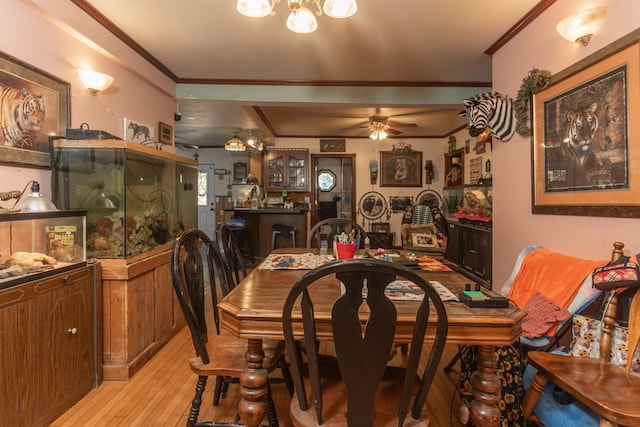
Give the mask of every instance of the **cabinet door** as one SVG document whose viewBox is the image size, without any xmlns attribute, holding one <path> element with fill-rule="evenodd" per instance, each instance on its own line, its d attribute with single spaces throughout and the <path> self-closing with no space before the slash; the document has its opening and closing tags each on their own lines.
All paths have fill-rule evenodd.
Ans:
<svg viewBox="0 0 640 427">
<path fill-rule="evenodd" d="M 265 186 L 267 191 L 278 191 L 284 189 L 285 169 L 285 155 L 281 152 L 274 152 L 276 151 L 267 153 L 266 158 L 266 164 L 265 171 L 266 175 L 265 180 Z"/>
<path fill-rule="evenodd" d="M 462 266 L 467 270 L 475 274 L 476 270 L 477 260 L 477 250 L 478 246 L 477 241 L 477 231 L 471 228 L 466 227 L 462 227 L 461 233 L 462 235 L 463 248 L 462 251 Z"/>
<path fill-rule="evenodd" d="M 492 243 L 491 232 L 487 231 L 479 231 L 477 233 L 477 260 L 475 273 L 486 281 L 491 282 L 492 274 Z"/>
<path fill-rule="evenodd" d="M 287 189 L 291 191 L 307 191 L 308 186 L 307 169 L 308 164 L 306 152 L 293 152 L 288 154 L 288 176 Z"/>
<path fill-rule="evenodd" d="M 456 264 L 461 264 L 460 247 L 461 247 L 460 240 L 460 227 L 455 223 L 447 223 L 448 229 L 448 234 L 446 251 L 445 256 L 446 259 Z"/>
<path fill-rule="evenodd" d="M 0 397 L 0 415 L 1 423 L 8 426 L 33 425 L 40 416 L 40 404 L 39 400 L 40 394 L 39 373 L 36 367 L 41 356 L 38 344 L 40 340 L 38 327 L 37 304 L 37 298 L 22 298 L 26 293 L 17 287 L 12 289 L 3 290 L 0 294 Z M 17 300 L 22 302 L 13 303 Z"/>
<path fill-rule="evenodd" d="M 49 409 L 54 408 L 71 399 L 76 400 L 79 393 L 83 394 L 91 390 L 94 382 L 93 367 L 93 296 L 92 276 L 87 269 L 87 274 L 80 276 L 66 276 L 57 280 L 65 283 L 41 295 L 38 300 L 39 321 L 42 339 L 39 354 L 40 359 L 42 388 L 42 408 Z"/>
</svg>

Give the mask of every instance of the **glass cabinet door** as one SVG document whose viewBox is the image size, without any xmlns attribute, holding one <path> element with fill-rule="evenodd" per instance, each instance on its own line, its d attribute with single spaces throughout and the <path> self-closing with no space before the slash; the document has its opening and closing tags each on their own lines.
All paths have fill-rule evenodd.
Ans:
<svg viewBox="0 0 640 427">
<path fill-rule="evenodd" d="M 288 167 L 289 175 L 289 181 L 287 187 L 293 190 L 299 189 L 306 188 L 307 183 L 306 172 L 306 160 L 300 156 L 294 153 L 289 155 Z"/>
<path fill-rule="evenodd" d="M 268 159 L 268 163 L 267 174 L 268 172 L 267 184 L 269 188 L 274 188 L 276 189 L 284 187 L 284 155 L 279 155 Z"/>
<path fill-rule="evenodd" d="M 297 192 L 304 192 L 308 191 L 308 150 L 273 150 L 268 152 L 264 155 L 263 172 L 266 191 L 280 191 L 285 190 Z"/>
</svg>

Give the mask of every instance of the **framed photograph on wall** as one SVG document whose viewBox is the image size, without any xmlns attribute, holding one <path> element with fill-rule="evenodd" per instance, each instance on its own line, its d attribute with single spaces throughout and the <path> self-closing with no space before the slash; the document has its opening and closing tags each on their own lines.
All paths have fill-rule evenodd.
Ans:
<svg viewBox="0 0 640 427">
<path fill-rule="evenodd" d="M 380 168 L 381 172 L 380 187 L 422 187 L 422 152 L 418 151 L 412 151 L 401 150 L 397 151 L 380 151 Z"/>
<path fill-rule="evenodd" d="M 173 130 L 172 126 L 169 125 L 162 122 L 159 122 L 159 135 L 158 142 L 168 145 L 172 145 L 173 135 Z"/>
<path fill-rule="evenodd" d="M 155 131 L 153 127 L 132 119 L 124 118 L 124 138 L 125 140 L 139 143 L 145 145 L 145 144 L 154 143 L 154 136 Z"/>
<path fill-rule="evenodd" d="M 70 124 L 70 84 L 44 71 L 34 67 L 0 51 L 0 89 L 6 102 L 0 105 L 0 113 L 4 119 L 0 128 L 0 163 L 18 163 L 40 168 L 51 168 L 49 141 L 49 136 L 63 136 Z M 32 113 L 28 118 L 19 114 L 28 107 Z"/>
<path fill-rule="evenodd" d="M 630 167 L 640 161 L 639 123 L 634 118 L 640 117 L 640 46 L 637 39 L 625 46 L 615 43 L 553 77 L 547 87 L 533 95 L 532 182 L 532 210 L 534 214 L 555 214 L 591 216 L 640 217 L 640 169 Z"/>
</svg>

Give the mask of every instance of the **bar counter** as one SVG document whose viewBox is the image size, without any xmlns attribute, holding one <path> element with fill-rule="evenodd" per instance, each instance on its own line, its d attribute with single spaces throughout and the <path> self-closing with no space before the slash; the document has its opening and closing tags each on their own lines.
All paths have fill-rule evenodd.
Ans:
<svg viewBox="0 0 640 427">
<path fill-rule="evenodd" d="M 243 219 L 250 233 L 251 245 L 255 256 L 261 259 L 266 257 L 271 251 L 272 226 L 275 224 L 282 224 L 294 227 L 296 230 L 296 247 L 306 247 L 308 215 L 309 211 L 304 209 L 262 208 L 257 209 L 245 208 L 226 209 L 227 212 L 232 212 L 235 219 Z M 277 237 L 276 247 L 290 247 L 290 235 Z"/>
</svg>

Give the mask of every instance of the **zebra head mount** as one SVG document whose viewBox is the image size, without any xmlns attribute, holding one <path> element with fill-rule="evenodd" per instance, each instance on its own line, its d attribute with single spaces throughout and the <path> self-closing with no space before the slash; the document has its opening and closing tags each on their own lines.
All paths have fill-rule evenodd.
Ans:
<svg viewBox="0 0 640 427">
<path fill-rule="evenodd" d="M 467 118 L 469 133 L 473 138 L 481 135 L 488 130 L 493 137 L 501 141 L 508 141 L 516 130 L 515 110 L 513 108 L 513 100 L 496 92 L 485 92 L 463 100 L 464 110 L 457 115 Z"/>
</svg>

